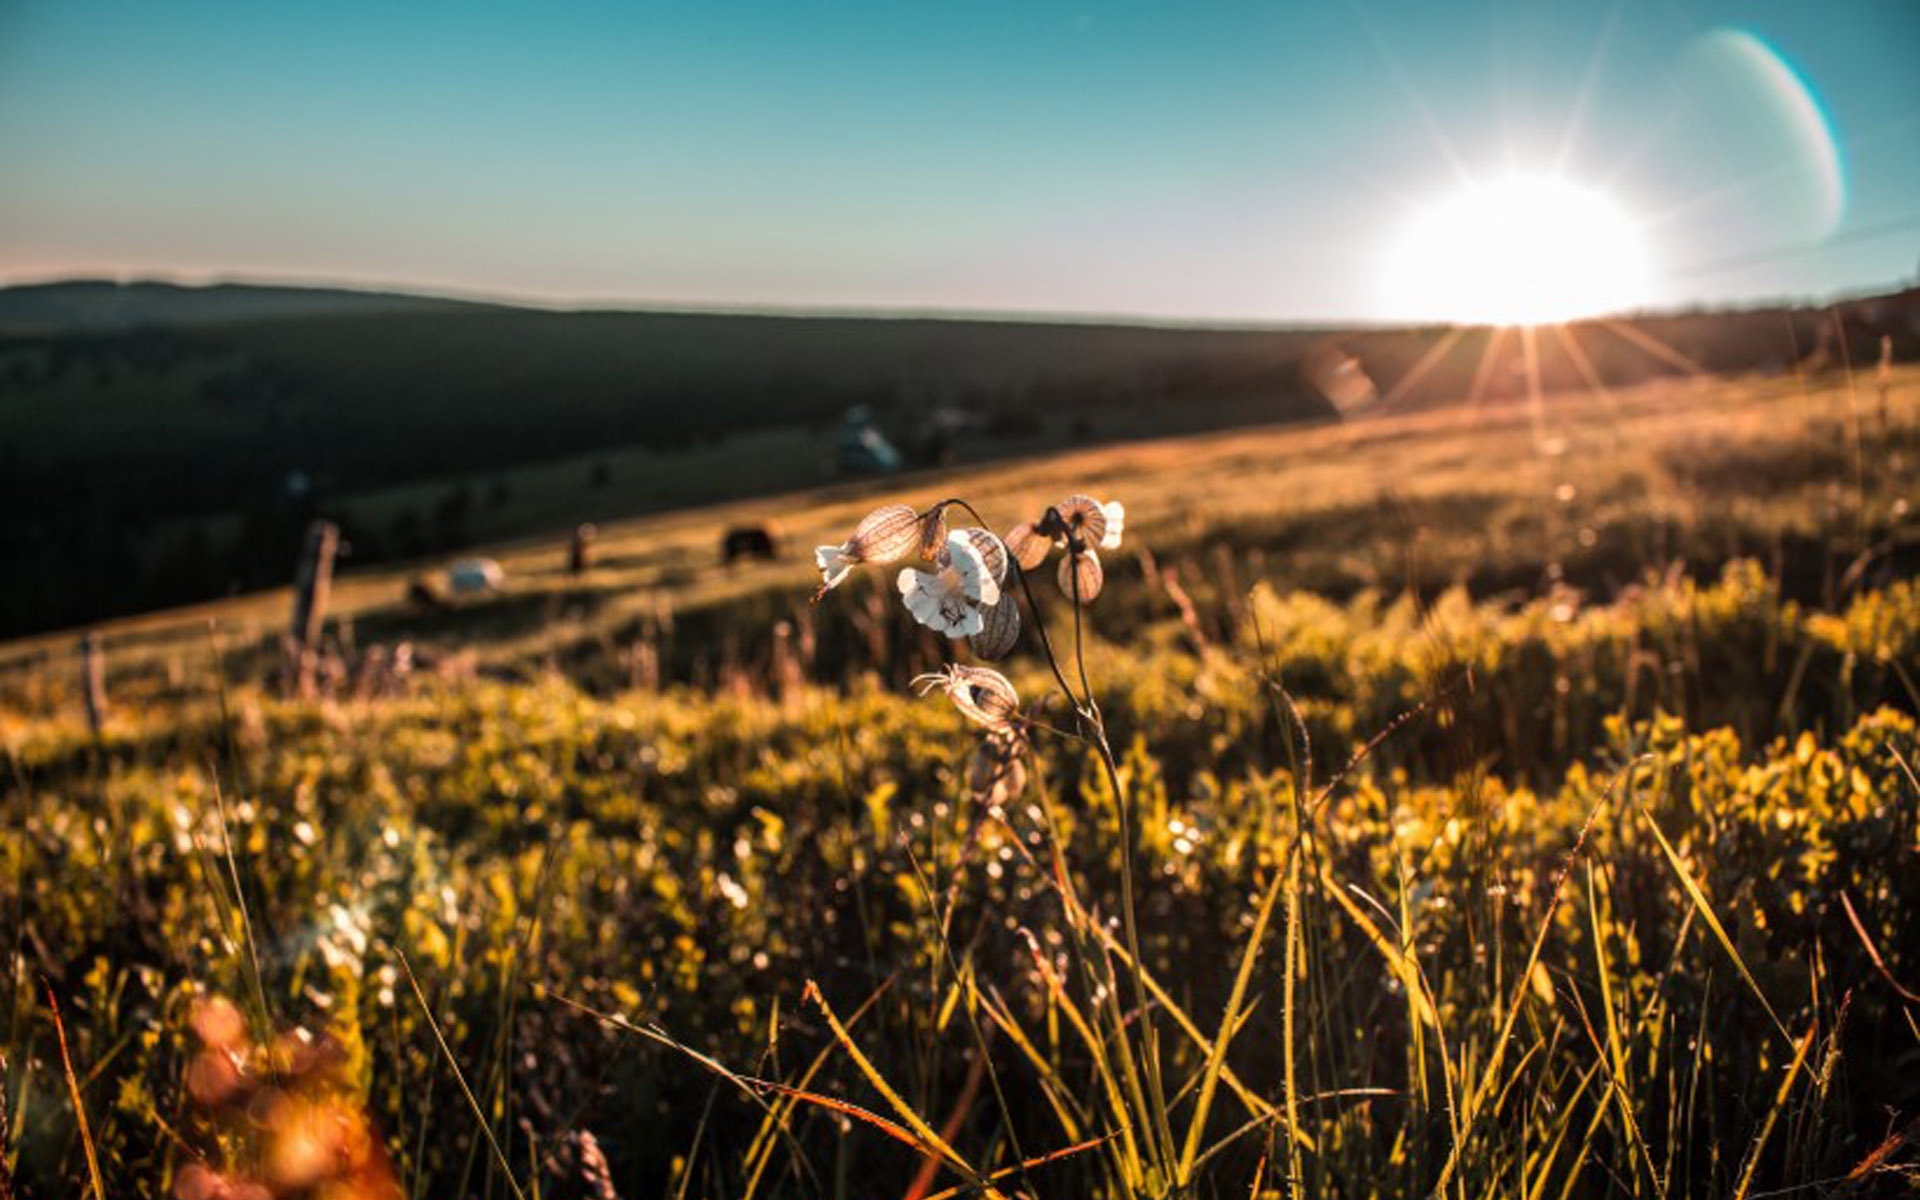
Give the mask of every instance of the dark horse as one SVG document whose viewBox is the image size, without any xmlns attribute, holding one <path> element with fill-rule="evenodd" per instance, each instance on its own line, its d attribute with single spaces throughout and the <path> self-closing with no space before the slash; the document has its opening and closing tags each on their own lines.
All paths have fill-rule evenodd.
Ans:
<svg viewBox="0 0 1920 1200">
<path fill-rule="evenodd" d="M 729 565 L 741 560 L 770 561 L 778 557 L 778 540 L 774 533 L 765 526 L 754 525 L 732 527 L 723 535 L 721 551 L 723 564 Z"/>
</svg>

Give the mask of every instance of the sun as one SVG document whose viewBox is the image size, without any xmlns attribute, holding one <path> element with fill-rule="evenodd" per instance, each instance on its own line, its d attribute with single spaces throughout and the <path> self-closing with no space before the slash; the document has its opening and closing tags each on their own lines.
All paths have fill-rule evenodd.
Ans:
<svg viewBox="0 0 1920 1200">
<path fill-rule="evenodd" d="M 1502 325 L 1546 324 L 1632 308 L 1651 300 L 1652 277 L 1645 238 L 1635 222 L 1606 194 L 1570 181 L 1550 176 L 1514 175 L 1470 184 L 1417 213 L 1387 252 L 1382 282 L 1383 307 L 1390 319 Z"/>
</svg>

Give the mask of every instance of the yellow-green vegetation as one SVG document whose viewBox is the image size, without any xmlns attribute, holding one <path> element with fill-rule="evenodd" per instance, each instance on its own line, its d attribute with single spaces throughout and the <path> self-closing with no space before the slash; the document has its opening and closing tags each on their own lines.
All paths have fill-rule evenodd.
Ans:
<svg viewBox="0 0 1920 1200">
<path fill-rule="evenodd" d="M 205 1103 L 206 995 L 229 997 L 262 1047 L 296 1025 L 332 1038 L 325 1093 L 378 1130 L 398 1194 L 367 1173 L 297 1195 L 618 1196 L 1672 1196 L 1887 1193 L 1913 1181 L 1920 1100 L 1920 591 L 1912 577 L 1915 414 L 1903 391 L 1884 430 L 1834 382 L 1691 385 L 1563 403 L 1171 442 L 911 482 L 916 504 L 962 495 L 1005 531 L 1078 485 L 1127 501 L 1127 534 L 1080 639 L 1048 566 L 1031 581 L 1070 684 L 1083 664 L 1099 714 L 1076 713 L 1030 633 L 1004 668 L 1026 704 L 1013 780 L 982 779 L 980 731 L 906 679 L 967 652 L 905 619 L 887 569 L 866 571 L 809 608 L 807 574 L 791 562 L 726 573 L 695 563 L 721 527 L 775 510 L 796 541 L 838 543 L 879 493 L 844 491 L 612 529 L 595 575 L 566 578 L 547 545 L 504 555 L 518 590 L 453 614 L 405 614 L 381 578 L 345 582 L 338 687 L 316 700 L 283 699 L 270 684 L 269 600 L 231 606 L 213 640 L 188 621 L 109 629 L 116 709 L 96 736 L 79 715 L 70 659 L 18 646 L 4 687 L 9 837 L 0 846 L 0 918 L 8 934 L 5 1167 L 19 1195 L 152 1194 L 274 1174 L 276 1117 L 223 1115 Z M 444 670 L 359 672 L 370 649 L 405 637 Z M 288 1095 L 306 1060 L 277 1048 L 248 1065 Z"/>
</svg>

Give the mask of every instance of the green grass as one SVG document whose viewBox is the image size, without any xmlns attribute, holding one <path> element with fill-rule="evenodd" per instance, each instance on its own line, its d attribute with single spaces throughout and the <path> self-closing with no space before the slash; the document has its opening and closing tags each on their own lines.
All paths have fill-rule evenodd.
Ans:
<svg viewBox="0 0 1920 1200">
<path fill-rule="evenodd" d="M 1035 720 L 1024 792 L 983 800 L 967 783 L 977 735 L 940 698 L 914 699 L 906 677 L 954 653 L 903 622 L 881 569 L 808 606 L 802 565 L 724 572 L 702 562 L 720 526 L 774 513 L 799 542 L 838 540 L 879 493 L 843 489 L 612 528 L 593 577 L 566 578 L 549 543 L 507 551 L 514 591 L 451 616 L 406 615 L 388 576 L 345 581 L 346 654 L 404 636 L 471 672 L 424 673 L 397 689 L 292 702 L 263 685 L 282 598 L 219 607 L 220 658 L 196 616 L 107 631 L 118 708 L 98 739 L 80 721 L 63 643 L 14 646 L 3 694 L 9 828 L 0 873 L 11 958 L 6 1012 L 7 1165 L 22 1195 L 71 1195 L 97 1160 L 106 1195 L 161 1192 L 190 1162 L 261 1171 L 275 1135 L 188 1099 L 192 998 L 212 991 L 247 1009 L 256 1039 L 295 1024 L 331 1031 L 342 1051 L 325 1093 L 371 1122 L 407 1195 L 564 1195 L 582 1179 L 577 1131 L 590 1130 L 620 1196 L 1104 1195 L 1652 1196 L 1891 1193 L 1916 1167 L 1903 1133 L 1920 1114 L 1920 945 L 1920 730 L 1920 594 L 1911 575 L 1914 410 L 1903 380 L 1892 431 L 1866 429 L 1857 455 L 1839 388 L 1738 382 L 1556 401 L 1545 455 L 1524 407 L 1414 416 L 1327 430 L 1228 434 L 966 471 L 914 490 L 916 503 L 959 494 L 1009 526 L 1077 485 L 1128 502 L 1128 537 L 1084 640 L 1101 735 L 1088 740 L 1031 641 L 1008 669 Z M 1072 622 L 1047 570 L 1032 581 L 1077 691 Z M 41 986 L 60 998 L 73 1088 Z M 638 646 L 667 685 L 630 687 Z"/>
</svg>

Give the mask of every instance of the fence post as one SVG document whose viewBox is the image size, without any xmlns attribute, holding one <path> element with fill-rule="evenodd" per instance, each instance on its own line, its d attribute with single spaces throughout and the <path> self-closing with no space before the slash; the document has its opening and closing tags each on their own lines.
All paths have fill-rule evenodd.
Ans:
<svg viewBox="0 0 1920 1200">
<path fill-rule="evenodd" d="M 293 615 L 290 637 L 294 691 L 302 697 L 311 695 L 317 648 L 323 626 L 339 532 L 335 523 L 316 519 L 309 526 L 296 574 Z"/>
<path fill-rule="evenodd" d="M 104 669 L 104 655 L 97 632 L 88 631 L 80 640 L 81 685 L 90 732 L 96 738 L 100 735 L 107 709 Z"/>
<path fill-rule="evenodd" d="M 1882 335 L 1880 342 L 1880 352 L 1876 373 L 1880 430 L 1883 438 L 1891 432 L 1891 420 L 1889 394 L 1891 390 L 1893 361 L 1892 340 L 1891 335 Z"/>
<path fill-rule="evenodd" d="M 576 576 L 583 574 L 592 567 L 593 553 L 593 544 L 597 535 L 597 527 L 591 523 L 581 523 L 573 530 L 569 550 L 569 573 Z"/>
</svg>

